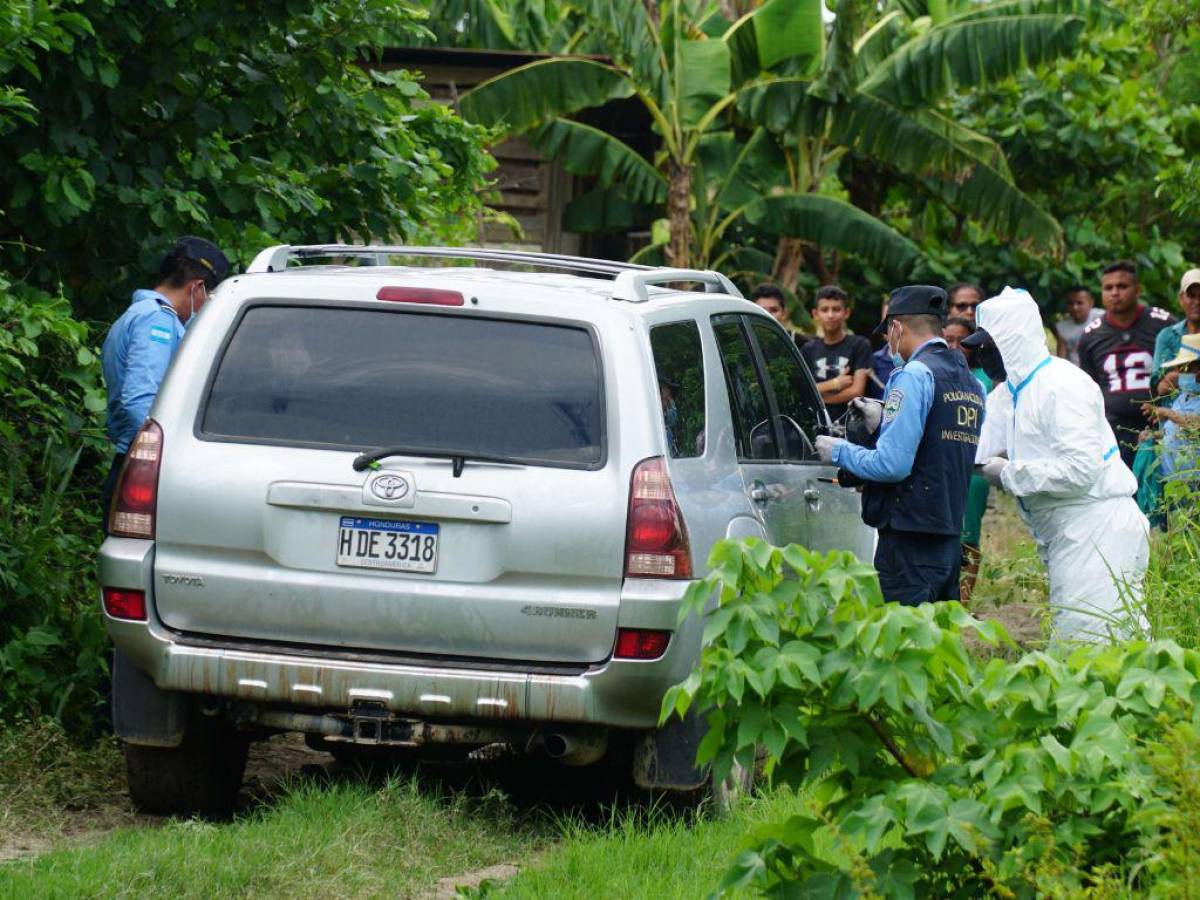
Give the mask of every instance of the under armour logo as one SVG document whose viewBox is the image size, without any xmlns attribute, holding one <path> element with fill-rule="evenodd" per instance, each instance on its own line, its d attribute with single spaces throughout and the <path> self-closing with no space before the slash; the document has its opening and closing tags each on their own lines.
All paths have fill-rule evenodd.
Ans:
<svg viewBox="0 0 1200 900">
<path fill-rule="evenodd" d="M 847 370 L 849 361 L 847 357 L 840 356 L 835 359 L 827 358 L 822 358 L 817 361 L 816 372 L 816 376 L 818 380 L 824 381 L 841 374 Z"/>
</svg>

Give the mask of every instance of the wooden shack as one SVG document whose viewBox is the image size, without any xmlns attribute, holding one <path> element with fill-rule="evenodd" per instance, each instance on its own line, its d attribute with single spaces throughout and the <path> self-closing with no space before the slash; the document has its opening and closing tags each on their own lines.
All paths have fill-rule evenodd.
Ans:
<svg viewBox="0 0 1200 900">
<path fill-rule="evenodd" d="M 499 165 L 491 175 L 499 200 L 488 205 L 515 218 L 523 233 L 517 238 L 509 227 L 499 223 L 485 223 L 481 243 L 546 252 L 625 259 L 630 251 L 630 233 L 583 234 L 563 230 L 563 213 L 570 201 L 593 187 L 592 180 L 571 175 L 557 161 L 544 158 L 527 140 L 516 136 L 490 148 Z M 454 105 L 459 97 L 476 85 L 507 70 L 548 57 L 544 54 L 526 52 L 426 47 L 388 49 L 375 67 L 383 70 L 401 68 L 423 75 L 423 86 L 434 100 Z M 618 101 L 579 116 L 582 121 L 616 135 L 645 154 L 652 143 L 649 117 L 637 101 Z"/>
</svg>

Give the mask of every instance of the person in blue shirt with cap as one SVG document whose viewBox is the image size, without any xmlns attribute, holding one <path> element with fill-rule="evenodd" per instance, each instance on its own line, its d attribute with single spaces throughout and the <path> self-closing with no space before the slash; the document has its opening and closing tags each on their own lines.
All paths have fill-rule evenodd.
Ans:
<svg viewBox="0 0 1200 900">
<path fill-rule="evenodd" d="M 885 599 L 907 605 L 958 599 L 961 558 L 960 537 L 969 484 L 982 425 L 985 402 L 980 383 L 969 371 L 963 354 L 948 347 L 940 332 L 948 307 L 946 291 L 936 286 L 912 285 L 896 289 L 890 296 L 887 315 L 877 330 L 886 334 L 888 347 L 896 366 L 886 385 L 882 404 L 862 398 L 853 401 L 874 439 L 869 447 L 826 436 L 817 437 L 817 450 L 822 460 L 840 466 L 839 480 L 844 484 L 864 483 L 862 516 L 865 523 L 879 530 L 874 562 Z"/>
<path fill-rule="evenodd" d="M 152 290 L 139 289 L 133 293 L 131 304 L 109 330 L 102 348 L 102 370 L 108 394 L 107 433 L 115 448 L 115 456 L 103 489 L 104 512 L 107 516 L 116 482 L 130 444 L 145 420 L 190 319 L 202 308 L 210 293 L 229 273 L 229 260 L 213 243 L 198 237 L 186 236 L 179 239 L 160 263 L 156 287 Z"/>
</svg>

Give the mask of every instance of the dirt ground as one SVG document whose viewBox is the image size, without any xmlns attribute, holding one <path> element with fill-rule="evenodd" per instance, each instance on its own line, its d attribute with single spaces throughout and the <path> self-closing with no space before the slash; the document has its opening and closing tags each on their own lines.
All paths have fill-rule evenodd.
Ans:
<svg viewBox="0 0 1200 900">
<path fill-rule="evenodd" d="M 57 847 L 89 844 L 118 829 L 159 827 L 165 820 L 160 817 L 140 814 L 135 811 L 122 782 L 107 797 L 82 809 L 64 810 L 58 818 L 45 821 L 42 826 L 20 831 L 0 832 L 0 863 L 44 853 Z M 289 779 L 326 770 L 334 764 L 331 754 L 310 750 L 300 735 L 276 735 L 269 740 L 251 745 L 240 805 L 246 808 L 269 801 Z"/>
</svg>

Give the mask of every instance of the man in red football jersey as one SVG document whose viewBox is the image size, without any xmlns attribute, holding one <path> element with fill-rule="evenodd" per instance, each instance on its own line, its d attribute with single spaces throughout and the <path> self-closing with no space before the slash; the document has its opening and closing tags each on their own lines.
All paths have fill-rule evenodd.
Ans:
<svg viewBox="0 0 1200 900">
<path fill-rule="evenodd" d="M 1151 398 L 1151 374 L 1155 342 L 1159 332 L 1175 322 L 1174 316 L 1162 309 L 1140 303 L 1140 287 L 1136 265 L 1128 260 L 1119 260 L 1103 269 L 1101 282 L 1103 303 L 1107 313 L 1086 326 L 1078 343 L 1079 365 L 1098 384 L 1104 397 L 1106 416 L 1117 438 L 1122 459 L 1132 468 L 1139 434 L 1147 425 L 1141 406 Z"/>
</svg>

